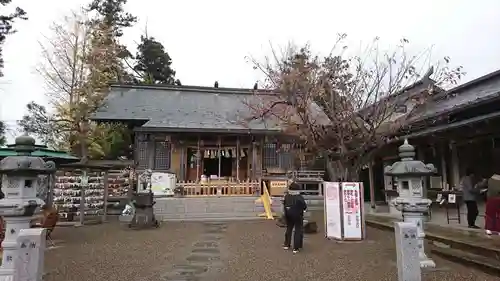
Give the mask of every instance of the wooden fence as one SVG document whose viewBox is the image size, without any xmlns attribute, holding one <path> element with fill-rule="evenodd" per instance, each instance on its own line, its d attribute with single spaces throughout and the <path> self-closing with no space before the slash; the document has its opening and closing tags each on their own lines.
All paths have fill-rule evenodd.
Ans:
<svg viewBox="0 0 500 281">
<path fill-rule="evenodd" d="M 184 196 L 251 196 L 260 195 L 260 181 L 247 181 L 245 182 L 232 182 L 202 183 L 204 184 L 193 182 L 178 182 L 177 186 L 181 191 Z"/>
</svg>

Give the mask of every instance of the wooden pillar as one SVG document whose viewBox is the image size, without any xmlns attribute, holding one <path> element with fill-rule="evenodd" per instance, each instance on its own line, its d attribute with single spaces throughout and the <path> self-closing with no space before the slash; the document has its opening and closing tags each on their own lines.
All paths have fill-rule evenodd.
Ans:
<svg viewBox="0 0 500 281">
<path fill-rule="evenodd" d="M 220 180 L 221 176 L 221 165 L 222 153 L 221 144 L 222 140 L 220 136 L 218 136 L 218 141 L 217 139 L 218 147 L 218 177 Z"/>
<path fill-rule="evenodd" d="M 262 176 L 263 161 L 262 158 L 264 147 L 264 140 L 262 137 L 259 142 L 259 146 L 256 155 L 256 179 L 260 181 Z"/>
<path fill-rule="evenodd" d="M 252 180 L 254 180 L 256 179 L 256 166 L 257 154 L 256 141 L 252 141 L 252 161 L 251 170 L 252 176 L 251 174 Z"/>
<path fill-rule="evenodd" d="M 148 166 L 145 168 L 148 169 L 154 170 L 155 166 L 155 143 L 153 135 L 152 137 L 151 135 L 149 139 L 148 137 L 147 148 L 148 162 Z"/>
<path fill-rule="evenodd" d="M 458 153 L 457 148 L 455 143 L 450 143 L 451 151 L 451 168 L 452 186 L 456 188 L 458 188 L 460 179 L 459 162 Z"/>
<path fill-rule="evenodd" d="M 442 178 L 442 188 L 445 190 L 449 190 L 449 187 L 447 177 L 447 169 L 446 158 L 447 146 L 442 144 L 440 148 L 441 148 L 440 158 L 441 162 Z"/>
<path fill-rule="evenodd" d="M 248 146 L 248 150 L 246 151 L 247 163 L 247 179 L 251 179 L 251 161 L 250 159 L 252 151 L 250 150 L 252 150 L 251 146 Z"/>
<path fill-rule="evenodd" d="M 370 202 L 371 208 L 374 209 L 376 208 L 375 191 L 374 173 L 373 168 L 373 161 L 370 161 L 369 164 L 368 168 L 369 176 L 369 180 Z"/>
<path fill-rule="evenodd" d="M 84 221 L 85 213 L 84 215 L 85 209 L 85 194 L 88 184 L 88 171 L 85 169 L 84 169 L 81 176 L 82 178 L 82 183 L 80 187 L 80 193 L 81 191 L 80 198 L 79 211 L 80 213 L 79 218 L 79 222 L 80 226 L 83 225 L 84 225 Z M 83 178 L 87 177 L 86 178 L 86 179 Z"/>
<path fill-rule="evenodd" d="M 180 144 L 179 146 L 180 152 L 180 164 L 179 171 L 178 180 L 183 181 L 185 180 L 186 170 L 187 155 L 186 154 L 186 148 L 184 144 Z"/>
<path fill-rule="evenodd" d="M 199 182 L 200 180 L 200 160 L 201 156 L 200 145 L 200 136 L 198 136 L 197 146 L 196 159 L 196 182 Z"/>
<path fill-rule="evenodd" d="M 137 190 L 138 181 L 136 171 L 135 166 L 131 167 L 130 166 L 129 178 L 128 176 L 129 182 L 129 189 L 127 193 L 127 198 L 130 199 L 132 198 L 134 190 L 135 189 Z"/>
<path fill-rule="evenodd" d="M 240 141 L 239 136 L 237 136 L 236 145 L 236 180 L 239 184 L 240 180 L 239 179 L 240 159 L 241 155 L 240 154 Z"/>
<path fill-rule="evenodd" d="M 109 189 L 109 171 L 107 170 L 105 171 L 104 172 L 104 178 L 103 176 L 104 187 L 103 200 L 104 204 L 103 209 L 102 222 L 106 222 L 107 220 L 108 203 L 108 199 L 109 193 L 108 195 Z"/>
</svg>

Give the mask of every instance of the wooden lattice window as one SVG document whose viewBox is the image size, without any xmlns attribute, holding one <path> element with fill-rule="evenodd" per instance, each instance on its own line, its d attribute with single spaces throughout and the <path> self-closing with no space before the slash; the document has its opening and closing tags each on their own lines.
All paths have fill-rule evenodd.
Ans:
<svg viewBox="0 0 500 281">
<path fill-rule="evenodd" d="M 274 168 L 278 167 L 279 162 L 278 160 L 278 156 L 277 147 L 276 143 L 265 143 L 263 147 L 263 156 L 262 154 L 263 160 L 263 168 L 267 169 L 268 168 Z"/>
<path fill-rule="evenodd" d="M 135 149 L 137 165 L 139 169 L 147 169 L 149 165 L 148 156 L 148 139 L 147 135 L 137 135 L 136 137 L 135 146 L 136 144 L 136 149 Z"/>
<path fill-rule="evenodd" d="M 290 170 L 293 168 L 294 164 L 294 156 L 292 150 L 292 145 L 290 144 L 283 144 L 280 151 L 278 152 L 279 156 L 279 163 L 278 163 L 280 167 L 281 168 L 285 170 Z"/>
<path fill-rule="evenodd" d="M 155 154 L 154 169 L 157 170 L 166 170 L 170 169 L 171 159 L 171 146 L 169 142 L 163 141 L 157 141 L 153 144 L 155 144 Z"/>
<path fill-rule="evenodd" d="M 136 134 L 135 150 L 137 165 L 139 169 L 169 170 L 171 167 L 171 146 L 170 142 L 163 140 L 166 138 L 161 138 L 162 140 L 155 139 L 153 135 L 147 134 Z"/>
</svg>

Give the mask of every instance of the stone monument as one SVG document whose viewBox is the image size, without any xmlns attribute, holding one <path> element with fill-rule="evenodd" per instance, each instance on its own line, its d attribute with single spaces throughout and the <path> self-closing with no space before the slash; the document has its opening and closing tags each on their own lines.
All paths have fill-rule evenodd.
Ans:
<svg viewBox="0 0 500 281">
<path fill-rule="evenodd" d="M 44 268 L 44 256 L 46 245 L 46 234 L 47 230 L 43 228 L 37 228 L 33 229 L 22 229 L 17 239 L 18 255 L 14 263 L 15 266 L 14 281 L 42 281 Z"/>
<path fill-rule="evenodd" d="M 403 145 L 399 146 L 399 155 L 401 160 L 390 166 L 385 167 L 385 175 L 394 177 L 397 184 L 397 190 L 400 195 L 391 202 L 395 208 L 403 213 L 404 222 L 414 223 L 417 226 L 418 238 L 419 258 L 421 267 L 435 267 L 435 263 L 426 256 L 424 249 L 424 241 L 425 235 L 423 225 L 424 218 L 432 202 L 430 199 L 424 198 L 425 193 L 424 186 L 424 179 L 437 171 L 432 164 L 425 164 L 421 161 L 415 160 L 415 148 L 405 140 Z"/>
<path fill-rule="evenodd" d="M 421 281 L 421 270 L 419 260 L 418 240 L 417 236 L 418 232 L 416 225 L 412 223 L 398 222 L 395 225 L 395 229 L 396 247 L 397 257 L 398 279 L 400 281 Z"/>
<path fill-rule="evenodd" d="M 0 269 L 0 281 L 9 280 L 13 280 L 14 270 L 14 261 L 18 256 L 17 238 L 21 229 L 30 229 L 30 223 L 40 206 L 44 204 L 43 200 L 37 198 L 37 187 L 39 175 L 55 173 L 56 169 L 55 163 L 51 161 L 46 162 L 41 158 L 30 155 L 35 149 L 35 141 L 31 136 L 24 135 L 16 138 L 14 150 L 17 152 L 17 156 L 9 156 L 0 161 L 0 173 L 2 181 L 2 187 L 5 198 L 0 201 L 0 216 L 4 217 L 5 225 L 5 238 L 2 244 L 3 249 L 2 262 Z"/>
</svg>

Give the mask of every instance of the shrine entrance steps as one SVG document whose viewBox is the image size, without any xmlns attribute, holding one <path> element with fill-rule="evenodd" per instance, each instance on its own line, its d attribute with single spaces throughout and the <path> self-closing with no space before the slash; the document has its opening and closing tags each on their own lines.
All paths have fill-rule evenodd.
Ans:
<svg viewBox="0 0 500 281">
<path fill-rule="evenodd" d="M 262 203 L 255 203 L 259 197 L 255 196 L 200 196 L 198 197 L 168 198 L 156 198 L 155 210 L 155 214 L 158 220 L 163 221 L 198 221 L 231 220 L 263 220 L 259 215 L 265 212 Z M 323 211 L 323 198 L 320 196 L 305 196 L 310 211 Z M 273 212 L 279 215 L 282 211 L 281 198 L 277 197 L 273 197 L 271 206 Z"/>
<path fill-rule="evenodd" d="M 155 214 L 158 220 L 163 221 L 191 221 L 236 220 L 244 220 L 259 219 L 258 214 L 263 212 L 263 207 L 254 201 L 259 197 L 253 196 L 223 196 L 219 197 L 213 196 L 199 197 L 169 198 L 156 198 L 155 210 Z"/>
</svg>

